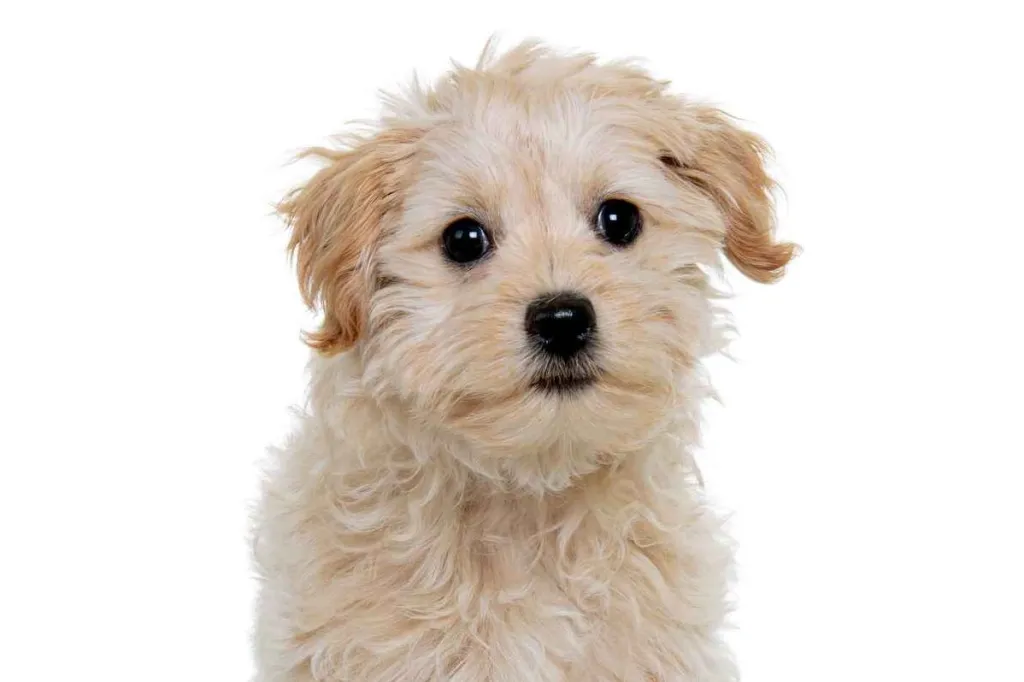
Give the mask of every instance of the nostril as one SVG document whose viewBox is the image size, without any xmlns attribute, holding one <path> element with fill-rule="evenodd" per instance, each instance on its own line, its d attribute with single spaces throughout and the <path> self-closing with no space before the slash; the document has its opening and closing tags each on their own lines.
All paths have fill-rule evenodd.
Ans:
<svg viewBox="0 0 1024 682">
<path fill-rule="evenodd" d="M 529 304 L 526 315 L 526 331 L 539 348 L 549 354 L 564 358 L 571 357 L 587 346 L 595 329 L 596 318 L 593 306 L 588 299 L 577 294 L 569 293 L 562 293 L 539 298 Z"/>
</svg>

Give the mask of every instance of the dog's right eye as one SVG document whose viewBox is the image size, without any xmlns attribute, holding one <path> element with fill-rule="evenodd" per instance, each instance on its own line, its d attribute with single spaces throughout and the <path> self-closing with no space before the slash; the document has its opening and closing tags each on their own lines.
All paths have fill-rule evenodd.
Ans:
<svg viewBox="0 0 1024 682">
<path fill-rule="evenodd" d="M 460 264 L 470 264 L 481 259 L 490 251 L 491 245 L 486 229 L 478 222 L 470 218 L 462 218 L 450 224 L 444 231 L 442 237 L 442 244 L 445 255 L 451 261 Z"/>
</svg>

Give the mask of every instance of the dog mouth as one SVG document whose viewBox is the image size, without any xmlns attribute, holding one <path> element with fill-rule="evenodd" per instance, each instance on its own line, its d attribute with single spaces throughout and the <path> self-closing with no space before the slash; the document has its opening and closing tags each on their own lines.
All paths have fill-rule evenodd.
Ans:
<svg viewBox="0 0 1024 682">
<path fill-rule="evenodd" d="M 565 396 L 577 394 L 585 390 L 597 382 L 597 376 L 594 372 L 584 374 L 543 374 L 534 378 L 531 384 L 532 388 L 541 392 L 558 396 Z"/>
<path fill-rule="evenodd" d="M 578 394 L 590 388 L 600 380 L 603 374 L 603 368 L 598 355 L 595 351 L 589 351 L 570 358 L 553 358 L 540 353 L 534 354 L 531 358 L 533 369 L 530 387 L 535 391 L 560 397 Z"/>
</svg>

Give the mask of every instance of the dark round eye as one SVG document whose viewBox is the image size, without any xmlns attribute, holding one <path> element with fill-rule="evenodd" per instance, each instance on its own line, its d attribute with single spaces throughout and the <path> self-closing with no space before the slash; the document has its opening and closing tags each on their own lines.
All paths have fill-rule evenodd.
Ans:
<svg viewBox="0 0 1024 682">
<path fill-rule="evenodd" d="M 491 246 L 487 231 L 480 223 L 470 218 L 460 218 L 443 230 L 442 241 L 444 253 L 451 261 L 461 264 L 469 264 L 477 261 L 487 254 Z"/>
<path fill-rule="evenodd" d="M 617 246 L 626 246 L 634 242 L 641 232 L 642 221 L 639 209 L 633 204 L 627 201 L 618 199 L 610 199 L 603 202 L 599 208 L 596 218 L 596 227 L 599 234 L 608 242 Z"/>
</svg>

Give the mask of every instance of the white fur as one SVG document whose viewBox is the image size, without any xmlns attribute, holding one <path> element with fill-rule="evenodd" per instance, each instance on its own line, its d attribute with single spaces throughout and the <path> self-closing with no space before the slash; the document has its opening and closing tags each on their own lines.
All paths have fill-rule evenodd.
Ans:
<svg viewBox="0 0 1024 682">
<path fill-rule="evenodd" d="M 273 455 L 257 520 L 255 555 L 261 578 L 257 640 L 259 682 L 520 682 L 725 682 L 737 674 L 720 634 L 726 614 L 732 551 L 697 482 L 690 450 L 698 443 L 699 404 L 709 393 L 700 360 L 721 347 L 721 316 L 705 271 L 719 267 L 721 250 L 749 276 L 767 281 L 779 275 L 793 248 L 773 241 L 769 182 L 760 164 L 764 144 L 716 111 L 667 94 L 664 86 L 629 64 L 600 65 L 587 55 L 560 55 L 528 43 L 470 69 L 459 68 L 430 89 L 415 86 L 405 98 L 393 98 L 378 132 L 351 141 L 347 151 L 319 151 L 329 165 L 281 206 L 291 224 L 304 294 L 325 312 L 323 327 L 309 336 L 315 349 L 309 405 L 289 443 Z M 534 297 L 566 288 L 590 297 L 599 317 L 600 374 L 596 384 L 575 395 L 551 395 L 530 386 L 538 367 L 523 333 L 523 309 Z M 437 237 L 448 221 L 470 214 L 494 233 L 494 255 L 471 269 L 453 268 L 441 255 Z M 598 239 L 591 224 L 594 207 L 611 195 L 640 205 L 645 221 L 641 239 L 625 250 Z"/>
</svg>

